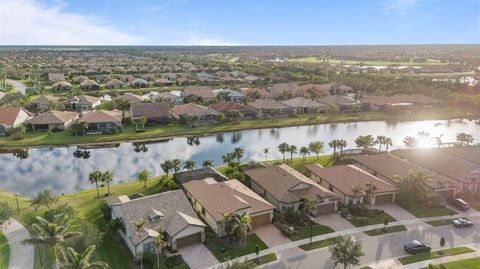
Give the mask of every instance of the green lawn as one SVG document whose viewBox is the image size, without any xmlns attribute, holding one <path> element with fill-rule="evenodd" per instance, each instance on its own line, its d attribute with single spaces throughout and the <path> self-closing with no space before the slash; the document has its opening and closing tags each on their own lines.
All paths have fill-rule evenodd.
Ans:
<svg viewBox="0 0 480 269">
<path fill-rule="evenodd" d="M 96 189 L 90 189 L 76 193 L 60 196 L 60 203 L 67 203 L 78 210 L 80 219 L 96 224 L 101 231 L 103 231 L 106 223 L 101 212 L 100 207 L 106 197 L 106 187 L 100 187 L 101 199 L 96 198 Z M 116 242 L 108 237 L 105 237 L 105 240 L 98 246 L 93 258 L 93 260 L 97 259 L 108 263 L 110 268 L 129 269 L 135 268 L 131 255 L 125 244 Z M 124 195 L 130 195 L 136 193 L 141 193 L 148 195 L 158 193 L 165 190 L 159 178 L 151 179 L 147 184 L 147 188 L 144 188 L 143 183 L 138 181 L 132 181 L 125 183 L 111 185 L 111 191 L 113 196 Z M 35 216 L 39 215 L 43 215 L 44 211 L 42 208 L 35 212 L 30 206 L 29 200 L 23 197 L 19 197 L 19 201 L 20 213 L 19 219 L 28 229 L 35 220 Z M 35 247 L 35 264 L 34 268 L 40 268 L 40 256 L 44 265 L 52 267 L 53 261 L 51 249 L 47 247 L 40 247 L 40 254 Z M 0 200 L 8 202 L 12 208 L 16 209 L 15 196 L 8 192 L 0 190 Z"/>
<path fill-rule="evenodd" d="M 295 226 L 295 228 L 297 232 L 296 234 L 291 236 L 290 238 L 292 241 L 296 241 L 307 238 L 310 238 L 310 226 Z M 330 227 L 317 224 L 312 226 L 312 237 L 316 236 L 331 233 L 335 231 Z"/>
<path fill-rule="evenodd" d="M 407 230 L 405 226 L 401 225 L 399 225 L 395 226 L 387 227 L 387 229 L 377 229 L 366 231 L 365 232 L 367 235 L 372 236 L 376 236 L 389 233 L 393 233 Z"/>
<path fill-rule="evenodd" d="M 478 258 L 473 258 L 455 261 L 450 262 L 442 264 L 444 269 L 480 269 L 480 257 L 476 257 Z M 432 268 L 436 269 L 440 269 L 440 265 L 436 265 Z M 422 269 L 426 269 L 429 267 L 426 267 Z"/>
<path fill-rule="evenodd" d="M 402 207 L 418 218 L 422 218 L 433 217 L 449 215 L 457 213 L 453 210 L 445 207 L 434 208 L 426 207 L 419 203 L 415 203 L 414 206 L 408 207 Z"/>
<path fill-rule="evenodd" d="M 306 251 L 308 251 L 312 250 L 329 246 L 335 243 L 341 237 L 335 237 L 327 239 L 313 242 L 312 242 L 311 246 L 309 243 L 302 245 L 298 246 L 302 249 Z"/>
<path fill-rule="evenodd" d="M 256 264 L 259 265 L 260 265 L 272 262 L 277 260 L 278 259 L 276 254 L 274 253 L 270 253 L 272 254 L 265 255 L 258 258 L 258 260 L 256 260 Z"/>
<path fill-rule="evenodd" d="M 317 163 L 325 167 L 331 166 L 333 165 L 332 156 L 330 155 L 325 155 L 323 156 L 319 156 L 318 158 L 315 156 L 306 157 L 305 159 L 301 157 L 295 158 L 293 158 L 291 163 L 289 157 L 286 161 L 286 162 L 289 166 L 302 173 L 306 173 L 305 172 L 304 164 L 310 164 Z M 272 160 L 264 162 L 267 165 L 272 165 L 281 164 L 283 160 Z"/>
<path fill-rule="evenodd" d="M 369 226 L 367 225 L 383 224 L 385 219 L 386 218 L 387 218 L 389 222 L 397 221 L 395 219 L 386 213 L 382 213 L 375 216 L 361 217 L 363 216 L 353 216 L 349 219 L 348 220 L 350 223 L 356 227 Z M 365 222 L 362 221 L 362 218 L 366 218 Z"/>
<path fill-rule="evenodd" d="M 235 242 L 227 242 L 226 239 L 216 237 L 211 229 L 206 229 L 206 240 L 205 244 L 216 258 L 220 261 L 224 261 L 243 256 L 255 252 L 255 246 L 258 245 L 260 250 L 268 249 L 268 247 L 257 235 L 253 234 L 248 235 L 247 243 L 243 245 L 240 245 Z"/>
<path fill-rule="evenodd" d="M 433 259 L 449 256 L 457 255 L 465 253 L 475 252 L 476 251 L 472 249 L 467 247 L 456 247 L 454 248 L 447 249 L 440 251 L 434 251 L 426 253 L 421 253 L 401 258 L 398 259 L 400 263 L 404 265 L 418 262 Z"/>
<path fill-rule="evenodd" d="M 0 232 L 0 269 L 7 269 L 9 264 L 10 250 L 6 237 L 3 235 L 1 231 Z"/>
<path fill-rule="evenodd" d="M 285 118 L 276 120 L 268 119 L 244 120 L 238 124 L 230 123 L 201 125 L 195 128 L 178 124 L 173 127 L 164 126 L 147 128 L 144 132 L 136 132 L 135 127 L 130 124 L 125 124 L 124 129 L 121 133 L 115 134 L 101 134 L 82 136 L 73 136 L 71 131 L 56 132 L 52 133 L 44 132 L 28 132 L 23 140 L 13 140 L 12 137 L 4 137 L 0 138 L 0 146 L 20 147 L 25 146 L 46 146 L 79 145 L 91 143 L 110 143 L 137 140 L 152 140 L 177 136 L 200 135 L 212 133 L 231 131 L 250 129 L 269 128 L 275 128 L 287 126 L 309 125 L 314 124 L 337 122 L 347 122 L 381 120 L 410 120 L 433 119 L 446 119 L 464 117 L 468 117 L 467 113 L 460 110 L 451 108 L 438 110 L 432 109 L 405 116 L 406 115 L 395 115 L 378 112 L 370 112 L 339 114 L 330 113 L 318 114 L 304 114 L 297 117 Z"/>
<path fill-rule="evenodd" d="M 425 222 L 428 224 L 434 226 L 441 226 L 450 225 L 452 224 L 452 220 L 436 220 L 438 221 L 433 221 Z"/>
<path fill-rule="evenodd" d="M 369 266 L 365 266 L 358 269 L 375 269 Z"/>
</svg>

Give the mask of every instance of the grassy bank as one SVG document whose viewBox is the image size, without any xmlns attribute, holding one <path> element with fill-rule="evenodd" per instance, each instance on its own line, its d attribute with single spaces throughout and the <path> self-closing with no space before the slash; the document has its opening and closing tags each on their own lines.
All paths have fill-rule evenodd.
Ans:
<svg viewBox="0 0 480 269">
<path fill-rule="evenodd" d="M 1 231 L 0 232 L 0 269 L 7 269 L 9 264 L 10 250 L 6 237 L 3 235 Z"/>
<path fill-rule="evenodd" d="M 369 112 L 342 114 L 304 114 L 297 117 L 288 118 L 284 118 L 276 120 L 268 119 L 244 120 L 237 124 L 229 123 L 201 125 L 195 128 L 178 124 L 172 127 L 164 126 L 160 126 L 148 128 L 143 132 L 136 132 L 135 127 L 130 124 L 126 124 L 123 132 L 116 134 L 99 134 L 83 136 L 73 136 L 71 131 L 67 131 L 51 133 L 47 132 L 28 132 L 23 140 L 14 140 L 10 137 L 4 137 L 0 138 L 0 147 L 52 146 L 93 144 L 98 143 L 109 143 L 139 140 L 150 140 L 180 136 L 201 135 L 222 132 L 266 128 L 276 128 L 290 126 L 308 125 L 325 123 L 342 122 L 373 121 L 378 120 L 399 121 L 416 120 L 439 119 L 450 119 L 462 117 L 467 117 L 466 113 L 457 109 L 443 109 L 441 110 L 429 110 L 407 115 L 394 115 L 377 112 Z"/>
<path fill-rule="evenodd" d="M 467 259 L 440 264 L 444 267 L 440 267 L 440 265 L 434 265 L 433 268 L 436 269 L 442 269 L 440 268 L 447 269 L 480 269 L 480 258 L 470 258 L 472 259 Z M 427 267 L 423 268 L 427 269 Z"/>
<path fill-rule="evenodd" d="M 407 230 L 405 226 L 401 225 L 396 225 L 398 226 L 393 226 L 384 228 L 365 231 L 365 235 L 366 234 L 370 236 L 376 236 L 385 234 L 398 232 Z"/>
<path fill-rule="evenodd" d="M 308 251 L 312 250 L 329 246 L 336 243 L 339 238 L 341 237 L 333 237 L 335 238 L 331 238 L 323 240 L 312 242 L 312 244 L 308 244 L 300 245 L 299 247 L 304 250 L 307 251 Z"/>
</svg>

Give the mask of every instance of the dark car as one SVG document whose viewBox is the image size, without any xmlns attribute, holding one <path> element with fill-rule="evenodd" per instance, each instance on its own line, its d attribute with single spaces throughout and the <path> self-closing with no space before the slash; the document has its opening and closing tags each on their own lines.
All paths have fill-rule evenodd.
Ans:
<svg viewBox="0 0 480 269">
<path fill-rule="evenodd" d="M 468 210 L 470 207 L 470 205 L 465 201 L 463 199 L 457 198 L 452 201 L 452 204 L 458 209 L 464 211 Z"/>
<path fill-rule="evenodd" d="M 423 252 L 429 252 L 431 251 L 431 247 L 422 241 L 414 240 L 405 244 L 404 248 L 407 253 L 413 254 Z"/>
<path fill-rule="evenodd" d="M 465 218 L 460 218 L 452 221 L 453 225 L 458 228 L 471 227 L 473 226 L 473 222 Z"/>
</svg>

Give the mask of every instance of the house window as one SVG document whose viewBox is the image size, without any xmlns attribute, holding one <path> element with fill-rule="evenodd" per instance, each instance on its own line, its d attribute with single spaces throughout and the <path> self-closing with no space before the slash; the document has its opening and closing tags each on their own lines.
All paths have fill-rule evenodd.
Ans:
<svg viewBox="0 0 480 269">
<path fill-rule="evenodd" d="M 155 251 L 155 247 L 154 242 L 151 242 L 143 244 L 143 251 L 144 253 L 153 252 Z"/>
<path fill-rule="evenodd" d="M 333 188 L 334 190 L 333 186 L 334 185 L 329 184 L 329 190 L 333 192 Z"/>
</svg>

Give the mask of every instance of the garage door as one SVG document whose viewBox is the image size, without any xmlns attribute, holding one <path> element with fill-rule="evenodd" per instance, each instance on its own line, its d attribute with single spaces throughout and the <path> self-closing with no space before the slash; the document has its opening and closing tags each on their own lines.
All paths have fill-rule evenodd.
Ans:
<svg viewBox="0 0 480 269">
<path fill-rule="evenodd" d="M 196 243 L 200 243 L 201 241 L 201 233 L 197 233 L 181 238 L 177 239 L 177 249 L 182 247 L 190 245 Z"/>
<path fill-rule="evenodd" d="M 448 199 L 453 198 L 454 194 L 454 190 L 444 190 L 440 191 L 437 191 L 437 194 L 448 200 Z"/>
<path fill-rule="evenodd" d="M 327 204 L 322 204 L 317 206 L 317 215 L 332 213 L 336 212 L 335 211 L 335 203 L 331 203 Z"/>
<path fill-rule="evenodd" d="M 376 195 L 375 198 L 375 204 L 379 204 L 392 202 L 393 198 L 393 194 L 385 194 L 381 195 Z"/>
<path fill-rule="evenodd" d="M 266 213 L 268 214 L 264 214 L 256 216 L 252 216 L 251 219 L 251 226 L 254 227 L 260 226 L 262 225 L 269 224 L 270 222 L 270 213 Z"/>
</svg>

